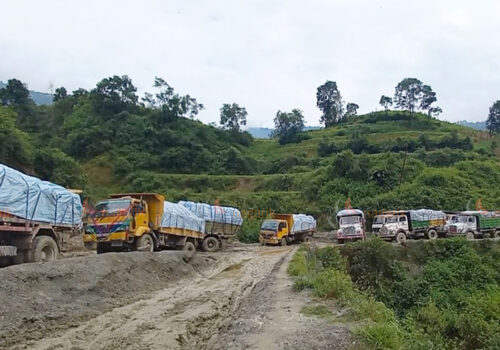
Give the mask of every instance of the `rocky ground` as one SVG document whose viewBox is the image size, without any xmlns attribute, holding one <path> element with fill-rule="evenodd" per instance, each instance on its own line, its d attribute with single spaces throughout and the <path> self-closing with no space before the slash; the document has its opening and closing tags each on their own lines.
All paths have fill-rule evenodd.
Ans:
<svg viewBox="0 0 500 350">
<path fill-rule="evenodd" d="M 317 318 L 301 314 L 302 307 L 310 302 L 308 294 L 292 292 L 292 281 L 285 270 L 297 246 L 279 247 L 264 247 L 257 245 L 231 244 L 220 253 L 199 253 L 188 263 L 184 262 L 183 255 L 178 252 L 145 253 L 141 252 L 104 254 L 98 256 L 93 253 L 75 252 L 68 258 L 44 264 L 26 264 L 0 269 L 0 347 L 8 349 L 264 349 L 347 349 L 354 343 L 349 330 L 341 325 L 334 325 Z M 328 235 L 319 235 L 318 242 L 325 245 L 329 240 Z"/>
</svg>

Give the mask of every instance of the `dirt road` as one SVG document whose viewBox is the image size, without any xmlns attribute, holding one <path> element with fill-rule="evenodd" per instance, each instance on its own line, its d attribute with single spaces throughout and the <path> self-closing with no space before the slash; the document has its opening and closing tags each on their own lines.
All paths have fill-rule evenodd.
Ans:
<svg viewBox="0 0 500 350">
<path fill-rule="evenodd" d="M 308 295 L 294 293 L 291 289 L 292 283 L 285 270 L 296 247 L 264 247 L 248 245 L 213 254 L 201 254 L 187 265 L 176 254 L 119 253 L 66 259 L 61 272 L 47 274 L 25 285 L 30 291 L 22 288 L 27 275 L 33 276 L 37 268 L 53 270 L 60 267 L 62 260 L 50 264 L 16 266 L 0 271 L 0 276 L 7 271 L 19 277 L 9 285 L 10 291 L 23 296 L 25 304 L 19 303 L 11 307 L 21 310 L 17 316 L 3 311 L 0 320 L 0 341 L 3 348 L 18 349 L 266 349 L 346 349 L 350 342 L 349 332 L 345 329 L 325 324 L 319 320 L 301 315 L 300 310 L 308 301 Z M 78 269 L 84 263 L 90 263 L 88 267 L 96 269 L 103 264 L 110 267 L 82 285 Z M 40 308 L 42 300 L 57 306 L 58 314 L 50 307 Z M 0 303 L 6 296 L 4 287 L 0 287 Z M 55 284 L 59 287 L 47 288 Z"/>
</svg>

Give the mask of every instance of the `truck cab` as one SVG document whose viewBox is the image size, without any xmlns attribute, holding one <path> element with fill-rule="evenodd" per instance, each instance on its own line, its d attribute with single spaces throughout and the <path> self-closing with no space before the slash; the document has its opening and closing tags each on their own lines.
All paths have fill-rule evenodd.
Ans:
<svg viewBox="0 0 500 350">
<path fill-rule="evenodd" d="M 164 200 L 163 196 L 154 194 L 119 194 L 113 195 L 109 199 L 98 202 L 93 211 L 88 215 L 87 224 L 87 231 L 83 238 L 85 245 L 95 242 L 97 245 L 97 252 L 101 253 L 114 250 L 144 250 L 153 251 L 156 243 L 152 239 L 153 235 L 148 235 L 159 226 L 163 209 L 162 204 Z"/>
<path fill-rule="evenodd" d="M 287 220 L 273 219 L 266 219 L 262 224 L 260 229 L 259 240 L 262 244 L 279 244 L 283 246 L 287 245 L 287 238 L 289 234 L 289 228 Z"/>
<path fill-rule="evenodd" d="M 448 235 L 452 236 L 459 235 L 465 235 L 469 238 L 474 238 L 476 232 L 478 231 L 477 220 L 476 216 L 472 215 L 456 214 L 452 214 L 447 221 L 446 226 L 445 224 L 445 229 Z"/>
<path fill-rule="evenodd" d="M 373 233 L 384 239 L 394 239 L 398 240 L 398 236 L 406 235 L 409 230 L 409 224 L 407 215 L 403 212 L 392 212 L 379 215 L 375 216 L 373 221 L 372 228 Z"/>
<path fill-rule="evenodd" d="M 347 210 L 342 210 L 337 213 L 337 219 L 339 227 L 337 231 L 337 241 L 340 245 L 346 240 L 365 240 L 365 221 L 364 214 L 361 210 L 357 209 L 345 209 Z"/>
</svg>

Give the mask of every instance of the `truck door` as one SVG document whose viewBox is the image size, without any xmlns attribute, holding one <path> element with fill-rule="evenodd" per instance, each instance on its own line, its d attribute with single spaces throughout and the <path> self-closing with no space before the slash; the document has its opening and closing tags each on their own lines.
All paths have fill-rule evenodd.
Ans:
<svg viewBox="0 0 500 350">
<path fill-rule="evenodd" d="M 280 222 L 278 228 L 278 237 L 281 238 L 287 235 L 288 233 L 287 227 L 287 223 L 285 222 Z"/>
<path fill-rule="evenodd" d="M 469 229 L 473 231 L 477 231 L 477 226 L 476 217 L 474 216 L 468 216 L 467 221 L 467 229 Z"/>
<path fill-rule="evenodd" d="M 408 224 L 407 217 L 403 215 L 404 216 L 400 216 L 398 221 L 398 229 L 404 229 L 406 231 L 410 230 L 409 229 Z"/>
</svg>

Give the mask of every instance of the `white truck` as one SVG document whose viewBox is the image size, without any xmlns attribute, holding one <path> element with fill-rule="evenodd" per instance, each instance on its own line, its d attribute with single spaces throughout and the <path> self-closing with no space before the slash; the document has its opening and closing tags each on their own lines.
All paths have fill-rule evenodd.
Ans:
<svg viewBox="0 0 500 350">
<path fill-rule="evenodd" d="M 466 211 L 457 213 L 450 214 L 445 227 L 446 235 L 449 236 L 465 236 L 469 239 L 488 237 L 495 238 L 500 237 L 500 213 L 496 212 L 478 211 Z"/>
<path fill-rule="evenodd" d="M 445 232 L 446 214 L 440 211 L 425 209 L 418 210 L 390 211 L 384 212 L 380 215 L 375 216 L 372 226 L 372 232 L 385 240 L 395 240 L 399 243 L 403 243 L 409 238 L 423 238 L 434 239 L 438 238 L 439 234 Z"/>
<path fill-rule="evenodd" d="M 365 219 L 363 211 L 356 209 L 347 209 L 337 212 L 337 221 L 339 227 L 337 231 L 337 242 L 341 244 L 348 240 L 351 241 L 360 240 L 364 240 L 366 235 L 365 228 Z"/>
</svg>

